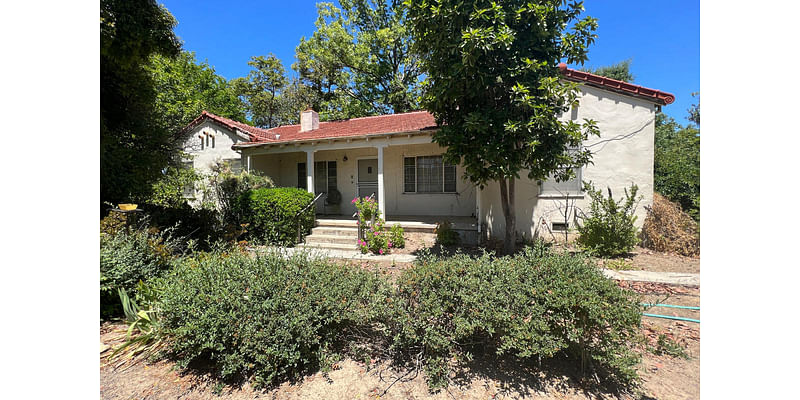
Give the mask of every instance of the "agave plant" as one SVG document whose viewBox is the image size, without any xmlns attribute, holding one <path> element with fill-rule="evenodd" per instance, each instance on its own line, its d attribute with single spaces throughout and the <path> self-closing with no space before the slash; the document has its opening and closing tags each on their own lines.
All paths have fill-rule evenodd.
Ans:
<svg viewBox="0 0 800 400">
<path fill-rule="evenodd" d="M 154 286 L 148 285 L 140 281 L 136 289 L 136 297 L 144 307 L 140 307 L 134 299 L 130 297 L 124 289 L 118 290 L 128 328 L 125 341 L 112 352 L 110 357 L 114 358 L 119 355 L 124 354 L 131 358 L 140 354 L 152 355 L 162 347 L 164 343 L 160 330 L 159 315 L 159 292 Z"/>
</svg>

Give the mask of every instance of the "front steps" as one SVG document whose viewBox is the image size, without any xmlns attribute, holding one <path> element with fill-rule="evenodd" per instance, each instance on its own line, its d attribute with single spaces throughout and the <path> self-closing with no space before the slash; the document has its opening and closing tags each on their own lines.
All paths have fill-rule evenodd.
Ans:
<svg viewBox="0 0 800 400">
<path fill-rule="evenodd" d="M 298 245 L 298 247 L 335 250 L 357 250 L 357 245 L 358 233 L 355 221 L 341 220 L 316 220 L 316 227 L 312 228 L 312 233 L 305 238 L 305 243 Z"/>
</svg>

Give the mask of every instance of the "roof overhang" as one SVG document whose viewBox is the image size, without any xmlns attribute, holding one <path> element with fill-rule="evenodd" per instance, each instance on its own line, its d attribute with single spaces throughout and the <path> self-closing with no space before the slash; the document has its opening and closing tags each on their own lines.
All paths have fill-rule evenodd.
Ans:
<svg viewBox="0 0 800 400">
<path fill-rule="evenodd" d="M 231 146 L 232 149 L 237 151 L 254 150 L 263 150 L 268 151 L 273 148 L 299 147 L 328 145 L 327 147 L 336 147 L 337 141 L 342 148 L 363 147 L 369 147 L 371 142 L 376 145 L 381 144 L 391 144 L 392 139 L 397 139 L 404 138 L 409 139 L 413 137 L 428 136 L 439 128 L 425 128 L 427 129 L 396 132 L 376 133 L 372 134 L 311 138 L 307 138 L 284 141 L 277 140 L 271 141 L 249 142 L 243 142 L 237 143 Z M 360 143 L 362 140 L 364 144 Z"/>
</svg>

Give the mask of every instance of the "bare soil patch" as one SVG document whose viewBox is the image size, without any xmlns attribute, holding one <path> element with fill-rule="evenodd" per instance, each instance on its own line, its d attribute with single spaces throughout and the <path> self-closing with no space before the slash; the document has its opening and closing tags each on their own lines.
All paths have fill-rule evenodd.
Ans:
<svg viewBox="0 0 800 400">
<path fill-rule="evenodd" d="M 621 259 L 632 265 L 632 270 L 638 270 L 660 272 L 700 273 L 700 257 L 689 257 L 675 254 L 660 252 L 637 246 L 634 251 Z M 606 260 L 598 260 L 598 265 L 603 266 L 607 265 L 612 261 Z"/>
</svg>

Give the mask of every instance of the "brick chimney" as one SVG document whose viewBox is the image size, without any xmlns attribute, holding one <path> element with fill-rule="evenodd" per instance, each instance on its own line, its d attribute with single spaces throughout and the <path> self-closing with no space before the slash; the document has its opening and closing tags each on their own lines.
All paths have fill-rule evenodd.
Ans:
<svg viewBox="0 0 800 400">
<path fill-rule="evenodd" d="M 305 132 L 320 128 L 319 127 L 319 117 L 317 112 L 310 108 L 309 108 L 301 112 L 300 122 L 301 128 L 300 132 Z"/>
</svg>

